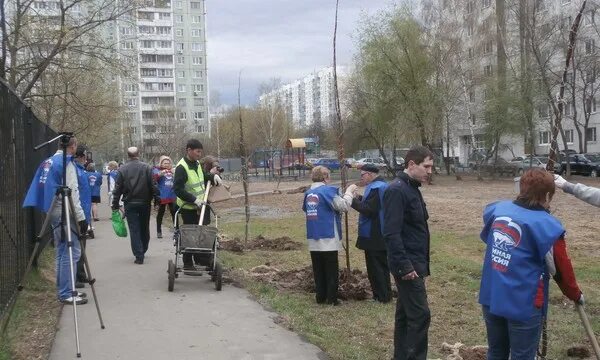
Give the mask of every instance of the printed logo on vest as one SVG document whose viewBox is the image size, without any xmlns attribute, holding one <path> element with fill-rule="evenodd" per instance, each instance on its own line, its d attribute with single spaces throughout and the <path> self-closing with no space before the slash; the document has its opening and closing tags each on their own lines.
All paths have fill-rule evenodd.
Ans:
<svg viewBox="0 0 600 360">
<path fill-rule="evenodd" d="M 95 187 L 96 180 L 97 180 L 95 175 L 91 175 L 89 178 L 89 185 L 93 187 L 94 185 Z"/>
<path fill-rule="evenodd" d="M 42 163 L 42 167 L 43 169 L 39 180 L 39 184 L 45 184 L 49 175 L 50 170 L 52 166 L 53 162 L 51 158 L 48 159 Z"/>
<path fill-rule="evenodd" d="M 492 267 L 501 272 L 506 272 L 510 263 L 512 249 L 518 247 L 521 241 L 522 231 L 519 225 L 513 221 L 511 217 L 498 217 L 492 225 L 492 233 L 494 242 L 491 254 Z"/>
<path fill-rule="evenodd" d="M 306 200 L 306 205 L 307 209 L 306 214 L 308 220 L 316 220 L 318 216 L 318 210 L 317 210 L 319 203 L 320 200 L 318 195 L 313 193 L 307 195 Z"/>
</svg>

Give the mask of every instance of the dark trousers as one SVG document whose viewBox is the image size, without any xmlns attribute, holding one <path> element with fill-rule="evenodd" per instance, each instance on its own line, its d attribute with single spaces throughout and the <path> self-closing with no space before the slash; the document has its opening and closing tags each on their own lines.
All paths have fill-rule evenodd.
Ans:
<svg viewBox="0 0 600 360">
<path fill-rule="evenodd" d="M 424 279 L 420 278 L 413 280 L 401 280 L 399 276 L 394 276 L 398 292 L 398 298 L 396 308 L 394 338 L 394 360 L 426 360 L 428 348 L 428 330 L 430 322 L 430 312 L 427 301 L 427 297 Z"/>
<path fill-rule="evenodd" d="M 198 224 L 199 222 L 200 216 L 197 210 L 194 209 L 192 210 L 183 209 L 179 211 L 183 224 Z M 184 253 L 182 257 L 183 257 L 184 268 L 192 268 L 194 265 L 194 263 L 199 264 L 202 262 L 202 254 L 196 254 Z M 210 217 L 208 222 L 206 215 L 202 225 L 210 224 Z M 205 210 L 208 211 L 208 208 Z"/>
<path fill-rule="evenodd" d="M 373 250 L 365 250 L 365 259 L 368 277 L 373 294 L 373 298 L 378 301 L 386 303 L 392 300 L 391 283 L 391 278 L 387 260 L 387 253 L 385 250 L 381 251 Z"/>
<path fill-rule="evenodd" d="M 166 207 L 168 207 L 171 215 L 172 221 L 174 221 L 175 211 L 176 213 L 175 207 L 175 203 L 171 202 L 171 203 L 164 204 L 160 204 L 156 217 L 157 229 L 157 233 L 161 233 L 162 231 L 162 220 L 165 213 Z"/>
<path fill-rule="evenodd" d="M 87 277 L 84 265 L 84 257 L 86 244 L 86 240 L 80 240 L 81 254 L 79 261 L 77 262 L 77 266 L 76 281 L 79 282 L 85 282 L 87 281 Z"/>
<path fill-rule="evenodd" d="M 338 260 L 338 251 L 310 251 L 316 292 L 316 302 L 319 303 L 335 304 L 337 301 L 339 277 L 338 274 L 339 267 Z"/>
<path fill-rule="evenodd" d="M 145 204 L 129 203 L 125 205 L 125 213 L 130 234 L 131 248 L 134 256 L 139 260 L 143 260 L 149 244 L 150 236 L 149 226 L 150 224 L 150 204 Z"/>
</svg>

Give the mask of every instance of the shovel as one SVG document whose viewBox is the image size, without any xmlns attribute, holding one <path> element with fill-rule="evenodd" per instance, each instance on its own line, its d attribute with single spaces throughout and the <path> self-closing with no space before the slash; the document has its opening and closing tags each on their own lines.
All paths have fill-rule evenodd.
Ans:
<svg viewBox="0 0 600 360">
<path fill-rule="evenodd" d="M 575 305 L 580 317 L 586 332 L 591 343 L 597 360 L 600 360 L 600 347 L 598 343 L 597 339 L 590 324 L 588 317 L 582 304 L 576 303 Z"/>
</svg>

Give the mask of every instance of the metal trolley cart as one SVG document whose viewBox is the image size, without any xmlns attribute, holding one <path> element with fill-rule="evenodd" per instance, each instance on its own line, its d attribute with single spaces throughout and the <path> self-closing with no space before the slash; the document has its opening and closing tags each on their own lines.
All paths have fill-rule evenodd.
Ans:
<svg viewBox="0 0 600 360">
<path fill-rule="evenodd" d="M 215 222 L 216 226 L 211 226 L 201 225 L 204 217 L 205 211 L 213 211 L 206 203 L 211 185 L 209 181 L 204 196 L 204 204 L 201 209 L 199 224 L 184 224 L 178 225 L 178 221 L 179 209 L 175 215 L 175 228 L 174 237 L 175 255 L 174 260 L 168 260 L 168 291 L 173 291 L 175 280 L 181 272 L 186 275 L 202 275 L 207 272 L 215 284 L 215 289 L 219 292 L 222 288 L 222 282 L 223 268 L 221 262 L 217 259 L 218 239 L 218 218 L 215 213 Z M 182 262 L 182 254 L 198 254 L 202 263 L 194 265 L 194 269 L 183 269 Z"/>
</svg>

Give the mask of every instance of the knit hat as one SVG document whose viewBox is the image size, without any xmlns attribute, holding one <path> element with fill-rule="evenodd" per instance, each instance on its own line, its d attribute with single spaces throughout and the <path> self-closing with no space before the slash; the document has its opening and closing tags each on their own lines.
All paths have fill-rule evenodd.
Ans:
<svg viewBox="0 0 600 360">
<path fill-rule="evenodd" d="M 158 165 L 159 165 L 160 168 L 162 166 L 162 162 L 165 160 L 169 160 L 171 163 L 171 164 L 173 163 L 170 157 L 165 155 L 161 155 L 163 156 L 160 156 Z"/>
<path fill-rule="evenodd" d="M 360 170 L 369 172 L 377 174 L 379 173 L 379 168 L 372 164 L 364 164 L 360 169 Z"/>
</svg>

